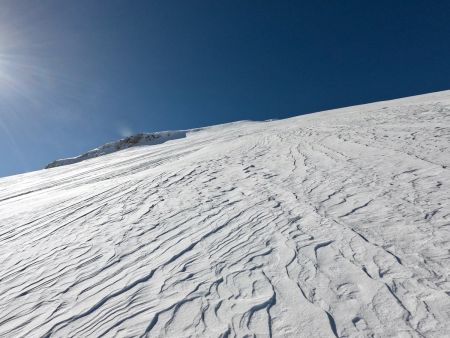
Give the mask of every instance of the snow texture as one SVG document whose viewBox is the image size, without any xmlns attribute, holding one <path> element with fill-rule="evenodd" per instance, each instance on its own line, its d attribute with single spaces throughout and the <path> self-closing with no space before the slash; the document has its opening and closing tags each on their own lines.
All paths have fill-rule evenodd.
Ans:
<svg viewBox="0 0 450 338">
<path fill-rule="evenodd" d="M 0 179 L 0 337 L 246 337 L 449 337 L 450 326 L 450 91 L 421 96 L 352 107 L 270 122 L 240 122 L 206 128 L 160 144 L 130 148 L 70 165 Z"/>
</svg>

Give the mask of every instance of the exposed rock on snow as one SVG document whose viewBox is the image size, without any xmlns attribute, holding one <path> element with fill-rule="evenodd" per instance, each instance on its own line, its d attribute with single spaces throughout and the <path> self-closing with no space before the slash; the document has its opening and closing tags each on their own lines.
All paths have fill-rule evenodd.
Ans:
<svg viewBox="0 0 450 338">
<path fill-rule="evenodd" d="M 450 328 L 450 91 L 324 112 L 265 123 L 243 122 L 207 128 L 173 141 L 151 146 L 134 147 L 79 163 L 0 179 L 0 337 L 113 337 L 183 337 L 192 336 L 215 337 L 253 336 L 296 337 L 446 337 Z"/>
<path fill-rule="evenodd" d="M 167 131 L 163 132 L 145 133 L 140 133 L 121 139 L 117 141 L 108 143 L 102 146 L 76 157 L 56 160 L 47 165 L 46 169 L 75 163 L 100 156 L 112 153 L 121 150 L 136 146 L 161 144 L 167 141 L 186 137 L 186 131 Z"/>
</svg>

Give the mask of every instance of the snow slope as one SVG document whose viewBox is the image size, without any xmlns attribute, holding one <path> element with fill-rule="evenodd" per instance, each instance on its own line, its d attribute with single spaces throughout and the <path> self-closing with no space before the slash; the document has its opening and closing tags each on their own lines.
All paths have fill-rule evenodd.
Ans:
<svg viewBox="0 0 450 338">
<path fill-rule="evenodd" d="M 270 122 L 241 122 L 207 128 L 161 144 L 130 148 L 70 165 L 0 179 L 0 337 L 185 337 L 189 336 L 220 337 L 268 336 L 281 337 L 447 337 L 450 329 L 450 91 L 353 107 Z"/>
</svg>

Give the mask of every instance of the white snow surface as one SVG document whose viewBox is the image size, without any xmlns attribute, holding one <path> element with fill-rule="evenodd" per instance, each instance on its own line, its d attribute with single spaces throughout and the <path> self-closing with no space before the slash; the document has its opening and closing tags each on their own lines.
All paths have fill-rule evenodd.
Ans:
<svg viewBox="0 0 450 338">
<path fill-rule="evenodd" d="M 240 122 L 206 128 L 157 145 L 134 147 L 73 164 L 0 179 L 0 337 L 269 337 L 449 337 L 450 330 L 450 90 L 432 94 L 340 109 L 269 122 Z"/>
</svg>

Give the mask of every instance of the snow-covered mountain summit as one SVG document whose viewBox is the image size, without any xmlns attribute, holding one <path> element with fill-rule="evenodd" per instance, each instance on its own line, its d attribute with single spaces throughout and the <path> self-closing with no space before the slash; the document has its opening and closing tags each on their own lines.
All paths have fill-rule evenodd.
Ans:
<svg viewBox="0 0 450 338">
<path fill-rule="evenodd" d="M 160 144 L 172 140 L 186 137 L 186 131 L 163 131 L 165 132 L 143 133 L 135 134 L 113 142 L 107 143 L 99 147 L 89 151 L 79 156 L 65 159 L 56 160 L 47 165 L 46 169 L 80 162 L 89 159 L 105 155 L 128 148 L 138 146 Z"/>
<path fill-rule="evenodd" d="M 121 151 L 97 150 L 88 160 L 44 170 L 0 179 L 0 337 L 185 337 L 189 336 L 216 337 L 274 336 L 281 337 L 446 337 L 450 328 L 450 91 L 329 111 L 283 120 L 264 122 L 246 121 L 201 129 L 163 143 L 130 147 L 127 141 Z"/>
</svg>

